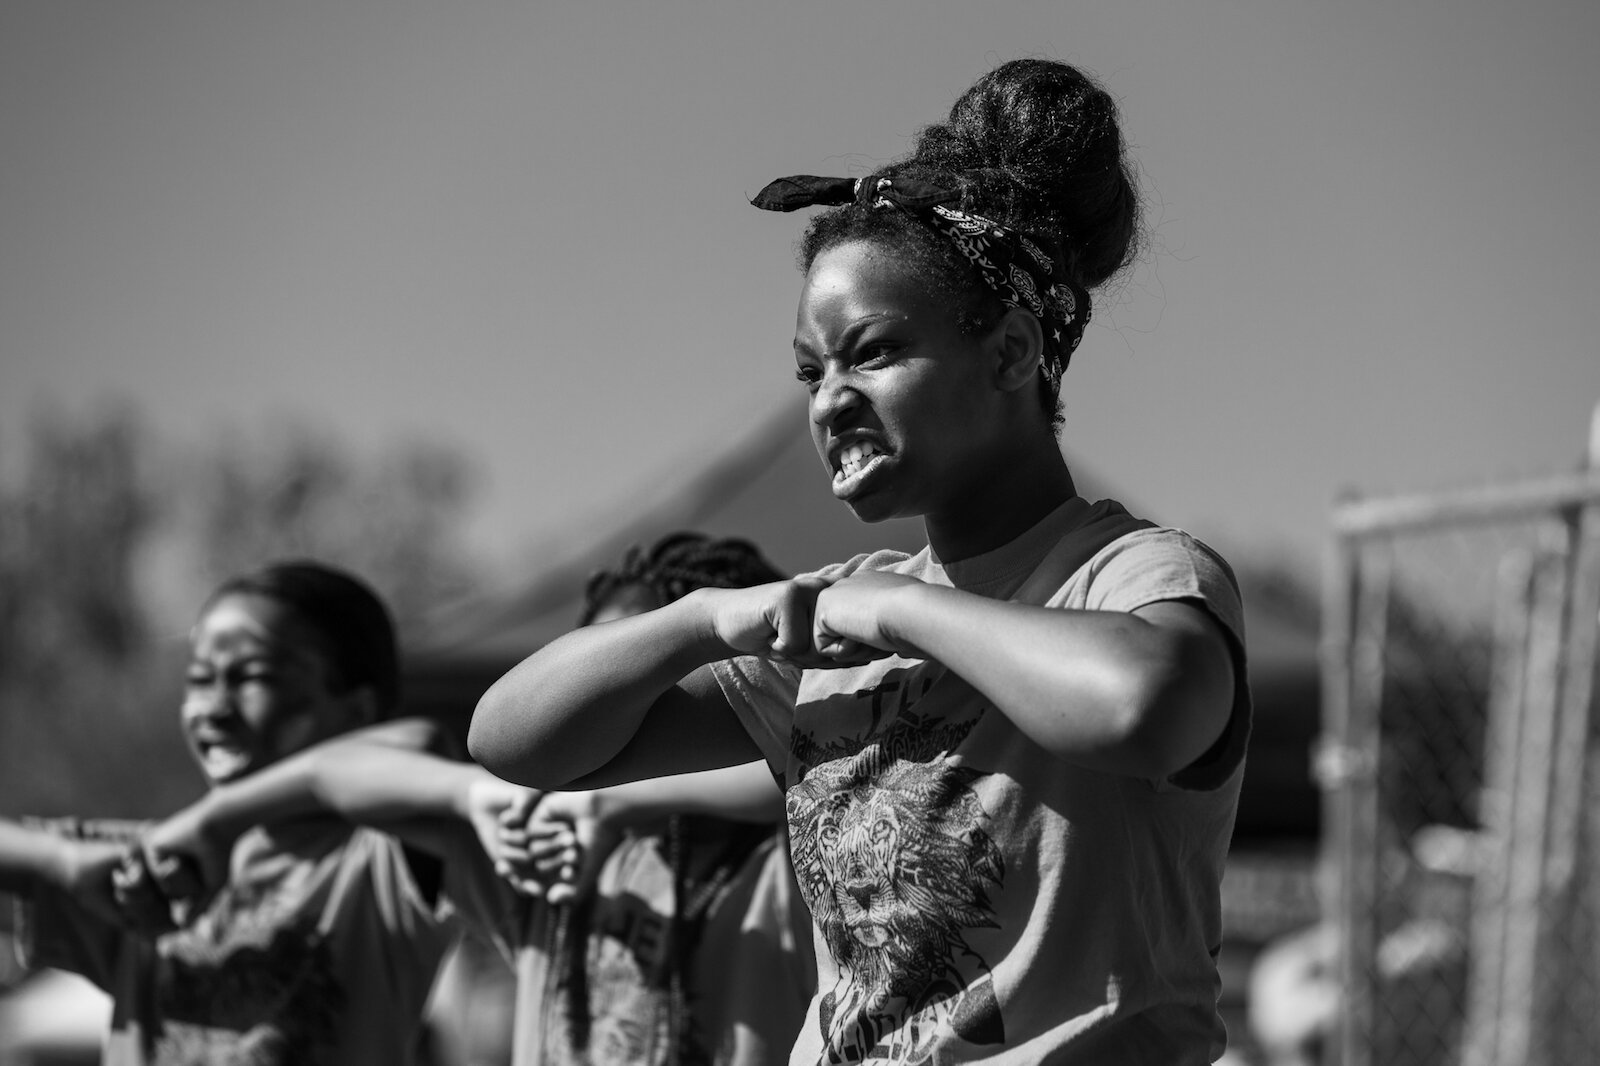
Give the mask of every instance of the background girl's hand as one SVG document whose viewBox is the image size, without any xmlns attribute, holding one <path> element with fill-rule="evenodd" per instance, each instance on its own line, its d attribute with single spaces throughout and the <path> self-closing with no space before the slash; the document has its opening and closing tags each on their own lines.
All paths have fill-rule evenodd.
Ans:
<svg viewBox="0 0 1600 1066">
<path fill-rule="evenodd" d="M 605 815 L 601 791 L 549 792 L 540 804 L 528 826 L 530 853 L 539 878 L 545 886 L 545 896 L 551 904 L 559 904 L 584 898 L 594 887 L 605 861 L 622 839 L 622 831 Z"/>
<path fill-rule="evenodd" d="M 170 927 L 164 899 L 151 885 L 149 896 L 125 900 L 117 885 L 117 875 L 129 855 L 137 857 L 137 851 L 124 844 L 107 841 L 82 840 L 72 842 L 64 871 L 64 884 L 71 897 L 88 912 L 122 927 L 147 928 L 146 920 L 159 923 L 158 928 Z"/>
<path fill-rule="evenodd" d="M 469 785 L 466 797 L 466 815 L 481 846 L 499 875 L 516 884 L 515 871 L 526 860 L 525 835 L 515 831 L 526 823 L 541 797 L 539 791 L 496 778 L 485 773 Z"/>
<path fill-rule="evenodd" d="M 132 845 L 124 849 L 119 861 L 109 872 L 109 882 L 120 924 L 144 933 L 160 933 L 176 928 L 181 924 L 177 913 L 158 883 L 140 846 Z"/>
<path fill-rule="evenodd" d="M 819 665 L 829 667 L 851 666 L 896 654 L 914 658 L 925 657 L 920 651 L 891 632 L 884 622 L 899 595 L 924 587 L 924 583 L 912 577 L 878 571 L 867 571 L 840 578 L 818 592 L 813 611 L 811 639 L 817 655 L 823 660 Z"/>
<path fill-rule="evenodd" d="M 135 897 L 143 893 L 140 877 L 147 877 L 169 907 L 172 921 L 181 922 L 201 908 L 227 881 L 234 838 L 213 825 L 209 818 L 208 797 L 204 797 L 152 827 L 141 838 L 140 847 L 143 871 L 130 861 L 124 864 L 118 875 L 122 893 Z"/>
</svg>

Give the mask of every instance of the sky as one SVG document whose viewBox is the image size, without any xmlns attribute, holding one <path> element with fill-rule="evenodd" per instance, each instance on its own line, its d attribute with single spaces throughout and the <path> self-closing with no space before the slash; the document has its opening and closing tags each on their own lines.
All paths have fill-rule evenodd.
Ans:
<svg viewBox="0 0 1600 1066">
<path fill-rule="evenodd" d="M 1600 386 L 1600 6 L 1588 0 L 1290 0 L 788 3 L 730 0 L 672 3 L 357 0 L 246 2 L 8 0 L 0 9 L 0 452 L 32 417 L 126 402 L 179 442 L 258 436 L 290 422 L 319 427 L 361 451 L 422 438 L 461 450 L 481 471 L 467 539 L 508 580 L 533 571 L 550 545 L 588 536 L 802 405 L 790 349 L 799 281 L 792 250 L 804 218 L 756 212 L 745 201 L 770 178 L 789 173 L 862 173 L 896 156 L 982 72 L 1005 59 L 1036 54 L 1083 65 L 1117 97 L 1147 202 L 1148 245 L 1136 269 L 1099 300 L 1065 384 L 1067 457 L 1147 514 L 1250 556 L 1316 569 L 1333 496 L 1464 485 L 1572 467 L 1581 457 Z"/>
</svg>

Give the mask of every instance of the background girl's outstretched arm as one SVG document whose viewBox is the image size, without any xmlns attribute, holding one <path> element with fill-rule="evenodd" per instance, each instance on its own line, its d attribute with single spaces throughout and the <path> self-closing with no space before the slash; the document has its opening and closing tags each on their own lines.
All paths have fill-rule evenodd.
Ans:
<svg viewBox="0 0 1600 1066">
<path fill-rule="evenodd" d="M 126 850 L 125 845 L 108 841 L 71 839 L 53 832 L 0 818 L 0 891 L 22 895 L 43 889 L 66 893 L 91 912 L 119 924 L 124 918 L 114 899 L 111 877 Z"/>
<path fill-rule="evenodd" d="M 955 589 L 882 572 L 857 574 L 840 580 L 821 594 L 817 603 L 814 640 L 820 649 L 849 641 L 942 663 L 978 689 L 1035 742 L 1064 759 L 1095 769 L 1154 779 L 1168 777 L 1201 757 L 1223 733 L 1234 705 L 1235 670 L 1229 639 L 1220 623 L 1205 609 L 1185 600 L 1160 601 L 1132 612 L 1054 609 L 999 601 Z"/>
<path fill-rule="evenodd" d="M 495 839 L 493 821 L 500 808 L 537 799 L 529 791 L 499 780 L 476 765 L 441 756 L 425 749 L 445 747 L 436 724 L 416 719 L 392 722 L 346 734 L 292 755 L 241 780 L 221 786 L 151 829 L 142 841 L 151 867 L 179 895 L 202 895 L 226 880 L 228 859 L 236 838 L 253 826 L 309 815 L 329 814 L 349 822 L 381 828 L 445 860 Z M 178 857 L 192 860 L 201 885 L 182 885 Z"/>
<path fill-rule="evenodd" d="M 549 885 L 548 898 L 552 904 L 583 895 L 592 887 L 608 857 L 628 830 L 663 822 L 676 815 L 704 816 L 745 823 L 775 825 L 784 813 L 783 797 L 765 761 L 649 779 L 596 789 L 545 794 L 527 822 L 514 830 L 517 844 L 525 851 L 524 867 L 538 871 L 538 881 Z M 576 870 L 564 868 L 576 859 Z"/>
</svg>

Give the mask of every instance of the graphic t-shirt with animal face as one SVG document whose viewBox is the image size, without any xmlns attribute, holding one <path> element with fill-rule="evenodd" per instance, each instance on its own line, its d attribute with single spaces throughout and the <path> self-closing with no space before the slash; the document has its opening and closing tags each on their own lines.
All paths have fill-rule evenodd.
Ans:
<svg viewBox="0 0 1600 1066">
<path fill-rule="evenodd" d="M 1242 621 L 1236 583 L 1221 558 L 1186 534 L 1133 519 L 1118 504 L 1074 499 L 1008 546 L 946 567 L 929 553 L 867 555 L 824 573 L 885 570 L 1007 601 L 1068 609 L 1129 611 L 1164 599 L 1193 602 L 1211 613 L 1231 637 L 1236 659 L 1236 699 L 1225 737 L 1202 761 L 1163 781 L 1099 773 L 1067 764 L 1036 746 L 969 684 L 937 662 L 891 657 L 857 669 L 803 672 L 747 656 L 712 667 L 724 692 L 784 784 L 795 869 L 814 921 L 820 983 L 791 1063 L 1039 1062 L 1070 1053 L 1072 1063 L 1205 1064 L 1220 1054 L 1226 1038 L 1217 1011 L 1221 872 L 1236 809 L 1250 714 L 1244 675 Z"/>
</svg>

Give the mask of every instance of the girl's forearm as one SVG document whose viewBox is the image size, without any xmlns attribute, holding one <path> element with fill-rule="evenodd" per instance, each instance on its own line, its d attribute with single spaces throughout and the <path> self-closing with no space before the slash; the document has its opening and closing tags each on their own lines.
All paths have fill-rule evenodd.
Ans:
<svg viewBox="0 0 1600 1066">
<path fill-rule="evenodd" d="M 924 585 L 896 591 L 885 606 L 884 626 L 902 643 L 947 666 L 989 699 L 1035 742 L 1066 760 L 1098 770 L 1154 778 L 1172 774 L 1202 754 L 1218 736 L 1231 708 L 1233 685 L 1231 656 L 1217 626 L 1198 609 L 1182 603 L 1159 604 L 1138 613 L 1054 609 L 997 601 L 955 589 Z"/>
<path fill-rule="evenodd" d="M 618 827 L 627 827 L 679 814 L 707 816 L 752 823 L 775 823 L 783 814 L 783 798 L 765 762 L 754 762 L 732 767 L 643 780 L 600 790 L 596 798 L 603 817 Z"/>
<path fill-rule="evenodd" d="M 0 891 L 18 893 L 25 892 L 38 885 L 66 889 L 70 878 L 72 841 L 43 830 L 29 828 L 7 819 L 0 819 Z"/>
<path fill-rule="evenodd" d="M 249 827 L 314 814 L 330 814 L 356 824 L 376 825 L 418 817 L 466 816 L 466 791 L 474 775 L 484 772 L 476 766 L 406 749 L 379 740 L 372 743 L 332 743 L 297 754 L 234 783 L 216 789 L 201 801 L 207 831 L 230 842 Z"/>
<path fill-rule="evenodd" d="M 473 758 L 501 778 L 535 787 L 556 790 L 602 767 L 626 747 L 657 700 L 698 667 L 730 655 L 730 649 L 715 636 L 700 593 L 692 594 L 651 613 L 574 631 L 555 640 L 504 675 L 480 699 L 471 722 L 467 745 Z"/>
</svg>

